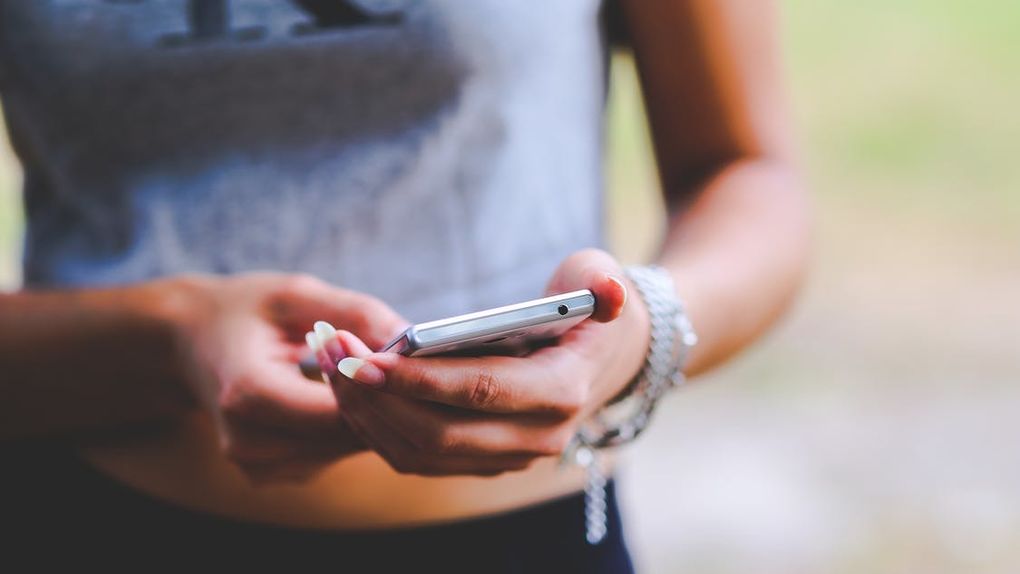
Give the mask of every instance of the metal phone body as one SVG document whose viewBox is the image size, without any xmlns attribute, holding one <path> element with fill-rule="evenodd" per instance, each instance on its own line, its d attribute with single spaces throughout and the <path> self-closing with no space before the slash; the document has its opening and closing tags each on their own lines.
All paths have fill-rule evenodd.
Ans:
<svg viewBox="0 0 1020 574">
<path fill-rule="evenodd" d="M 414 325 L 410 327 L 383 348 L 382 352 L 395 352 L 407 356 L 424 356 L 442 354 L 515 354 L 526 350 L 540 343 L 555 339 L 592 314 L 595 307 L 595 298 L 590 290 L 579 290 L 525 302 Z"/>
</svg>

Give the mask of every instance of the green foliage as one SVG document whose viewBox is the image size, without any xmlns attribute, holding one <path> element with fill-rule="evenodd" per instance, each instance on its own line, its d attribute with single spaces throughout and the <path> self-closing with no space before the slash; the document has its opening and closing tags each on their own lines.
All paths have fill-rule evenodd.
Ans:
<svg viewBox="0 0 1020 574">
<path fill-rule="evenodd" d="M 1000 231 L 1020 225 L 1020 197 L 1015 193 L 1020 177 L 1020 163 L 1013 158 L 1020 135 L 1020 115 L 1015 110 L 1020 97 L 1020 38 L 1015 29 L 1020 20 L 1020 3 L 1004 0 L 976 3 L 913 0 L 852 2 L 792 0 L 786 4 L 786 44 L 795 104 L 812 181 L 821 198 L 854 196 L 879 208 L 907 209 L 923 218 L 970 218 L 982 228 Z"/>
</svg>

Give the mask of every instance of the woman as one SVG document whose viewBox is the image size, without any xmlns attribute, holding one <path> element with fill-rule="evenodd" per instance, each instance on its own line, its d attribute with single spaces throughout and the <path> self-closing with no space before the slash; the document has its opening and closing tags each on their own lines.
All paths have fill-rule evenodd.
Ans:
<svg viewBox="0 0 1020 574">
<path fill-rule="evenodd" d="M 596 545 L 584 541 L 581 468 L 559 469 L 558 458 L 584 421 L 627 390 L 649 353 L 651 314 L 630 276 L 602 250 L 600 137 L 605 59 L 597 0 L 535 4 L 495 1 L 111 2 L 0 2 L 0 87 L 12 142 L 24 165 L 27 230 L 23 290 L 0 297 L 1 434 L 10 444 L 4 506 L 25 537 L 83 541 L 106 558 L 127 546 L 183 554 L 214 549 L 242 564 L 279 554 L 301 562 L 327 556 L 349 569 L 400 570 L 415 567 L 462 571 L 626 571 L 630 568 L 610 487 L 607 537 Z M 657 263 L 669 272 L 700 339 L 683 368 L 691 376 L 718 364 L 757 337 L 790 301 L 805 263 L 807 209 L 794 166 L 780 78 L 774 7 L 765 1 L 621 1 L 619 19 L 637 59 L 670 220 Z M 555 345 L 524 357 L 410 359 L 369 353 L 410 322 L 532 298 L 545 284 L 551 292 L 591 287 L 599 301 L 596 316 Z M 319 319 L 343 329 L 319 342 L 347 363 L 327 387 L 302 378 L 295 365 L 306 354 L 304 333 Z"/>
</svg>

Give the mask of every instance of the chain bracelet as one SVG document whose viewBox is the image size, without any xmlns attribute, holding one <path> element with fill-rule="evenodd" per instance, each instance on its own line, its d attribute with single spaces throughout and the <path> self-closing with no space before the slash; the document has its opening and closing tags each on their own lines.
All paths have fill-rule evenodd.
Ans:
<svg viewBox="0 0 1020 574">
<path fill-rule="evenodd" d="M 626 273 L 636 287 L 646 306 L 651 323 L 650 346 L 642 369 L 628 386 L 623 397 L 599 411 L 584 425 L 564 452 L 562 460 L 583 467 L 586 473 L 585 498 L 585 518 L 586 538 L 589 544 L 598 544 L 607 534 L 606 489 L 607 479 L 600 466 L 599 448 L 616 446 L 632 441 L 645 430 L 659 401 L 669 390 L 683 384 L 685 380 L 682 369 L 690 349 L 697 343 L 697 336 L 681 302 L 676 294 L 671 276 L 661 266 L 627 267 Z M 617 422 L 611 421 L 611 411 L 627 410 L 627 418 Z"/>
</svg>

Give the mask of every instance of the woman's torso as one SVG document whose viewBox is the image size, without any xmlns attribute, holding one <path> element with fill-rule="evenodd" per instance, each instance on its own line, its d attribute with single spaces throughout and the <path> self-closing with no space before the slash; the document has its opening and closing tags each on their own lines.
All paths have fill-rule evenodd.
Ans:
<svg viewBox="0 0 1020 574">
<path fill-rule="evenodd" d="M 558 261 L 573 250 L 601 243 L 600 164 L 603 61 L 597 22 L 598 0 L 569 0 L 556 3 L 452 0 L 328 2 L 251 0 L 209 1 L 2 0 L 0 4 L 0 90 L 13 143 L 24 164 L 27 220 L 25 286 L 112 284 L 186 272 L 232 273 L 255 269 L 310 272 L 331 282 L 377 295 L 414 322 L 536 296 Z M 254 489 L 218 454 L 207 421 L 199 414 L 168 430 L 140 434 L 84 449 L 84 455 L 103 471 L 142 490 L 193 507 L 258 520 L 307 525 L 382 526 L 472 515 L 516 506 L 576 489 L 580 477 L 547 461 L 526 472 L 493 479 L 430 479 L 397 475 L 374 455 L 360 455 L 336 464 L 310 485 Z"/>
</svg>

